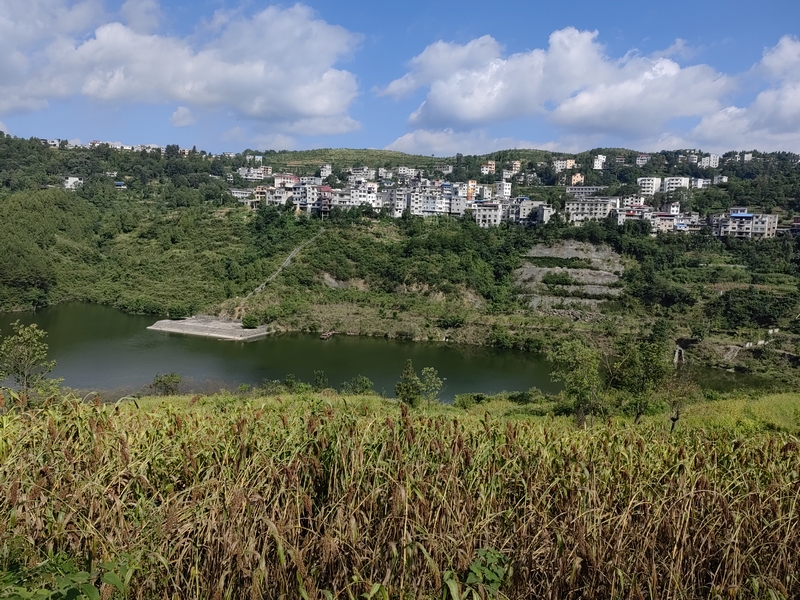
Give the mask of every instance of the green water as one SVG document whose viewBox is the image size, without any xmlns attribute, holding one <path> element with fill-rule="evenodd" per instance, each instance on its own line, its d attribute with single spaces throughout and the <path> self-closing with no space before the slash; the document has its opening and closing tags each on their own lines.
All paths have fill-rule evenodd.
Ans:
<svg viewBox="0 0 800 600">
<path fill-rule="evenodd" d="M 546 391 L 556 391 L 556 387 L 549 379 L 547 364 L 541 356 L 528 353 L 434 343 L 413 343 L 373 338 L 338 336 L 323 342 L 317 335 L 295 334 L 275 336 L 252 343 L 235 343 L 149 331 L 145 328 L 159 319 L 155 317 L 130 315 L 108 307 L 76 303 L 54 306 L 35 312 L 0 314 L 0 334 L 10 333 L 10 323 L 17 319 L 26 324 L 34 322 L 47 331 L 51 357 L 58 362 L 52 376 L 63 377 L 65 386 L 85 390 L 116 390 L 135 391 L 150 383 L 158 373 L 178 372 L 194 390 L 209 391 L 242 383 L 257 384 L 266 379 L 282 379 L 291 372 L 301 381 L 313 382 L 315 369 L 324 371 L 332 388 L 360 374 L 372 379 L 376 390 L 391 396 L 406 359 L 412 359 L 418 372 L 427 366 L 435 367 L 446 380 L 442 396 L 446 401 L 463 392 L 495 393 L 504 390 L 526 390 L 534 386 Z"/>
</svg>

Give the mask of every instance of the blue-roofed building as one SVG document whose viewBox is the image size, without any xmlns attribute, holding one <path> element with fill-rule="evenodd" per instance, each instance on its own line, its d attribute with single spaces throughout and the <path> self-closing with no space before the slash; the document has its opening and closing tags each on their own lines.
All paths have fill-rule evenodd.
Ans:
<svg viewBox="0 0 800 600">
<path fill-rule="evenodd" d="M 777 235 L 778 215 L 757 214 L 749 212 L 746 207 L 733 207 L 728 214 L 713 215 L 710 219 L 710 225 L 712 226 L 714 235 L 721 237 L 756 238 L 773 238 Z"/>
</svg>

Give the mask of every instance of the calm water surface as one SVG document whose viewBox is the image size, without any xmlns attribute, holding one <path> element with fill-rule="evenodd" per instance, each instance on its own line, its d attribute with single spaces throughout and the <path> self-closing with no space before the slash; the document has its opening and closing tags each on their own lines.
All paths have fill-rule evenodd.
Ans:
<svg viewBox="0 0 800 600">
<path fill-rule="evenodd" d="M 26 324 L 35 322 L 47 332 L 51 358 L 58 362 L 52 376 L 64 378 L 64 385 L 79 389 L 132 389 L 149 384 L 158 373 L 176 372 L 196 386 L 222 384 L 229 386 L 245 383 L 257 384 L 266 379 L 283 379 L 289 372 L 302 381 L 313 382 L 314 370 L 323 370 L 333 388 L 361 373 L 374 382 L 375 389 L 391 396 L 406 359 L 411 358 L 418 372 L 425 366 L 433 366 L 446 381 L 441 397 L 450 401 L 455 394 L 470 392 L 494 393 L 504 390 L 525 390 L 534 386 L 546 391 L 557 391 L 557 386 L 550 381 L 546 361 L 536 354 L 446 344 L 402 342 L 377 338 L 338 336 L 323 342 L 317 335 L 297 334 L 274 336 L 256 342 L 239 343 L 176 335 L 146 330 L 158 317 L 130 315 L 109 307 L 78 303 L 60 305 L 33 312 L 0 314 L 0 334 L 10 333 L 10 323 L 17 319 Z"/>
</svg>

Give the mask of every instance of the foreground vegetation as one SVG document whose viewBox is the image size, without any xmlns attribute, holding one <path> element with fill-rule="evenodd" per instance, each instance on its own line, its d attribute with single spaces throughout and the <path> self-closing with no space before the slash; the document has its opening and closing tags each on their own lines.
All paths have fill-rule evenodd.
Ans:
<svg viewBox="0 0 800 600">
<path fill-rule="evenodd" d="M 800 397 L 793 395 L 735 399 L 690 407 L 672 435 L 667 417 L 648 417 L 637 427 L 628 419 L 612 419 L 577 431 L 569 419 L 523 417 L 519 405 L 500 400 L 465 410 L 441 405 L 415 410 L 372 396 L 340 396 L 333 391 L 246 399 L 231 395 L 145 399 L 112 406 L 66 399 L 22 414 L 7 404 L 0 425 L 0 593 L 64 584 L 64 574 L 98 588 L 105 599 L 125 588 L 128 597 L 252 598 L 257 597 L 460 597 L 471 589 L 488 597 L 699 598 L 792 598 L 800 594 L 800 488 Z"/>
</svg>

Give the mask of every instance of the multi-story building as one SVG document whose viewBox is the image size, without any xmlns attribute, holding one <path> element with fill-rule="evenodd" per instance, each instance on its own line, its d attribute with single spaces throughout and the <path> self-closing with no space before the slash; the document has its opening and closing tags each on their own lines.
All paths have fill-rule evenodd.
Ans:
<svg viewBox="0 0 800 600">
<path fill-rule="evenodd" d="M 474 202 L 471 206 L 476 222 L 480 227 L 485 228 L 497 226 L 502 222 L 503 212 L 503 207 L 501 203 L 493 202 Z"/>
<path fill-rule="evenodd" d="M 651 158 L 650 155 L 646 154 L 641 154 L 636 157 L 636 166 L 641 167 L 649 163 Z"/>
<path fill-rule="evenodd" d="M 757 214 L 751 213 L 744 207 L 735 207 L 728 213 L 711 216 L 710 221 L 714 235 L 723 237 L 758 238 L 771 238 L 776 236 L 778 223 L 778 215 Z"/>
<path fill-rule="evenodd" d="M 325 164 L 320 166 L 320 176 L 323 180 L 324 179 L 328 177 L 332 174 L 332 165 L 328 164 Z"/>
<path fill-rule="evenodd" d="M 580 226 L 584 221 L 591 220 L 602 220 L 609 216 L 611 212 L 619 210 L 620 206 L 620 198 L 614 197 L 584 197 L 566 200 L 564 208 L 568 216 L 569 222 Z"/>
<path fill-rule="evenodd" d="M 570 186 L 576 186 L 581 185 L 584 183 L 585 179 L 583 174 L 580 173 L 576 173 L 571 176 L 569 180 L 570 182 Z"/>
<path fill-rule="evenodd" d="M 559 173 L 565 170 L 575 169 L 575 159 L 557 159 L 553 161 L 553 166 L 556 173 Z"/>
<path fill-rule="evenodd" d="M 600 170 L 604 169 L 607 158 L 605 155 L 596 155 L 593 161 L 593 170 Z"/>
<path fill-rule="evenodd" d="M 480 170 L 482 175 L 486 175 L 495 174 L 496 170 L 496 164 L 494 160 L 491 160 L 481 165 Z"/>
<path fill-rule="evenodd" d="M 298 176 L 291 174 L 274 174 L 274 183 L 275 187 L 292 187 L 300 182 L 300 178 Z"/>
<path fill-rule="evenodd" d="M 606 189 L 609 186 L 568 186 L 566 189 L 566 194 L 573 197 L 581 197 L 590 196 Z"/>
<path fill-rule="evenodd" d="M 495 183 L 496 190 L 495 192 L 497 197 L 502 198 L 510 198 L 511 194 L 512 183 L 505 181 Z"/>
<path fill-rule="evenodd" d="M 699 160 L 699 166 L 702 168 L 719 168 L 720 156 L 714 154 L 710 154 L 710 155 Z"/>
<path fill-rule="evenodd" d="M 660 191 L 662 182 L 661 178 L 655 177 L 643 177 L 637 179 L 637 184 L 640 188 L 643 195 L 649 196 L 653 196 L 655 193 Z"/>
<path fill-rule="evenodd" d="M 728 181 L 728 176 L 718 175 L 713 178 L 713 185 L 718 185 L 729 182 Z"/>
<path fill-rule="evenodd" d="M 67 176 L 63 178 L 63 185 L 64 189 L 69 190 L 74 190 L 83 185 L 85 181 L 80 177 L 71 176 Z"/>
<path fill-rule="evenodd" d="M 790 228 L 790 232 L 793 237 L 800 237 L 800 216 L 794 216 L 792 224 Z"/>
<path fill-rule="evenodd" d="M 690 178 L 686 177 L 665 177 L 661 184 L 661 193 L 670 193 L 681 188 L 690 188 Z"/>
<path fill-rule="evenodd" d="M 712 179 L 698 178 L 693 178 L 690 182 L 692 188 L 697 189 L 701 189 L 709 187 L 712 185 Z"/>
</svg>

